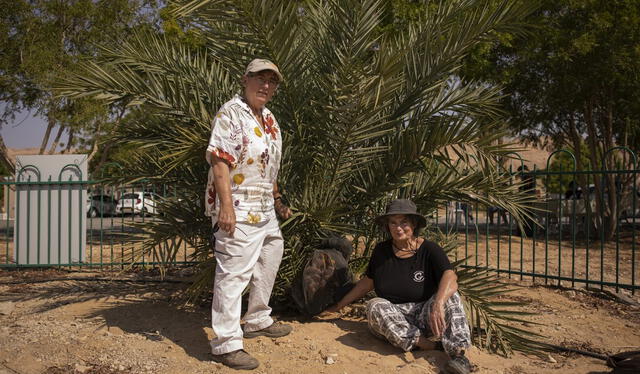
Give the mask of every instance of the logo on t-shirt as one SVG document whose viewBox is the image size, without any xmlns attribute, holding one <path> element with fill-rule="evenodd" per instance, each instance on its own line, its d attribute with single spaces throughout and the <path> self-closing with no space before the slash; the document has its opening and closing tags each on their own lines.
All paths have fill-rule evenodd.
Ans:
<svg viewBox="0 0 640 374">
<path fill-rule="evenodd" d="M 419 271 L 415 271 L 413 275 L 413 280 L 418 283 L 423 282 L 424 280 L 424 272 L 421 270 L 417 270 Z"/>
</svg>

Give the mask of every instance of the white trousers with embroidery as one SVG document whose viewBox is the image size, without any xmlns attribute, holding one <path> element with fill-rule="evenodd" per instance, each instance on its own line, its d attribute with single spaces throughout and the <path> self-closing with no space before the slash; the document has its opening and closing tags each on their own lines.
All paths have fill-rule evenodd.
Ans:
<svg viewBox="0 0 640 374">
<path fill-rule="evenodd" d="M 255 224 L 251 224 L 243 222 L 237 223 L 233 236 L 219 229 L 215 234 L 216 241 L 215 248 L 216 267 L 213 291 L 212 312 L 212 326 L 215 336 L 211 341 L 212 353 L 216 355 L 227 353 L 243 348 L 243 332 L 240 325 L 242 292 L 250 285 L 248 308 L 243 318 L 245 322 L 244 328 L 245 332 L 256 331 L 270 326 L 273 322 L 270 316 L 271 309 L 268 305 L 277 272 L 283 255 L 284 245 L 277 219 L 272 219 Z"/>
</svg>

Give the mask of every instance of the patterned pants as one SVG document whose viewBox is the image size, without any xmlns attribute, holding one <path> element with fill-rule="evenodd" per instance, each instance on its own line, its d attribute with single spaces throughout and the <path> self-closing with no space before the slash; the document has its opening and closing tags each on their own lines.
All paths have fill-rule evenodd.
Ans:
<svg viewBox="0 0 640 374">
<path fill-rule="evenodd" d="M 434 302 L 434 296 L 425 302 L 396 304 L 382 298 L 375 298 L 369 301 L 366 308 L 369 328 L 374 335 L 380 338 L 388 340 L 391 344 L 405 351 L 409 351 L 415 347 L 421 335 L 427 336 L 432 335 L 428 322 L 430 313 Z M 442 344 L 446 352 L 451 356 L 455 355 L 468 348 L 471 344 L 469 327 L 459 294 L 455 292 L 446 302 L 444 308 L 446 326 L 442 336 Z"/>
</svg>

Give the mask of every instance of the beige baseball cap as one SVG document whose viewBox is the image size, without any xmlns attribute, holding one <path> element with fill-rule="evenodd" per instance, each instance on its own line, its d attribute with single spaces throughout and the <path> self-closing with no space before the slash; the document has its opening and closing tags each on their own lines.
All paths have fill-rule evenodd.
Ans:
<svg viewBox="0 0 640 374">
<path fill-rule="evenodd" d="M 259 59 L 259 58 L 251 61 L 247 66 L 245 71 L 245 75 L 250 73 L 254 73 L 265 70 L 270 70 L 274 72 L 278 77 L 280 81 L 283 81 L 283 77 L 278 68 L 274 63 L 268 60 L 264 59 Z"/>
</svg>

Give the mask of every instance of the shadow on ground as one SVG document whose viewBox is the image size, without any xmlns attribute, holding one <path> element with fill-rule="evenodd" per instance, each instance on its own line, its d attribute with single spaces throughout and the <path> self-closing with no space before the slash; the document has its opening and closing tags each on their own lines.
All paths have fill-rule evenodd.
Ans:
<svg viewBox="0 0 640 374">
<path fill-rule="evenodd" d="M 39 305 L 30 311 L 31 315 L 41 313 L 62 307 L 70 308 L 69 312 L 82 319 L 102 318 L 109 332 L 116 334 L 128 333 L 141 335 L 152 341 L 170 340 L 183 349 L 185 353 L 201 361 L 211 361 L 209 339 L 204 329 L 208 324 L 208 308 L 201 307 L 183 308 L 182 299 L 176 297 L 185 284 L 115 282 L 103 281 L 68 281 L 62 279 L 41 284 L 17 284 L 9 288 L 5 294 L 0 297 L 0 301 L 37 301 Z"/>
<path fill-rule="evenodd" d="M 211 361 L 209 338 L 204 329 L 207 313 L 199 308 L 195 311 L 184 310 L 175 303 L 153 299 L 146 299 L 132 301 L 120 302 L 110 307 L 106 307 L 92 312 L 88 317 L 102 317 L 110 331 L 115 327 L 127 333 L 143 335 L 150 340 L 156 341 L 169 340 L 182 348 L 186 354 L 201 361 Z"/>
<path fill-rule="evenodd" d="M 393 346 L 386 341 L 378 338 L 371 334 L 368 328 L 367 321 L 363 319 L 358 321 L 344 320 L 335 320 L 334 323 L 341 329 L 347 333 L 337 338 L 340 343 L 357 349 L 363 351 L 369 351 L 384 356 L 396 355 L 406 362 L 405 366 L 418 365 L 414 362 L 419 359 L 423 359 L 428 361 L 442 370 L 449 357 L 444 352 L 434 351 L 415 351 L 406 353 L 400 349 Z M 399 366 L 398 370 L 402 369 Z"/>
</svg>

